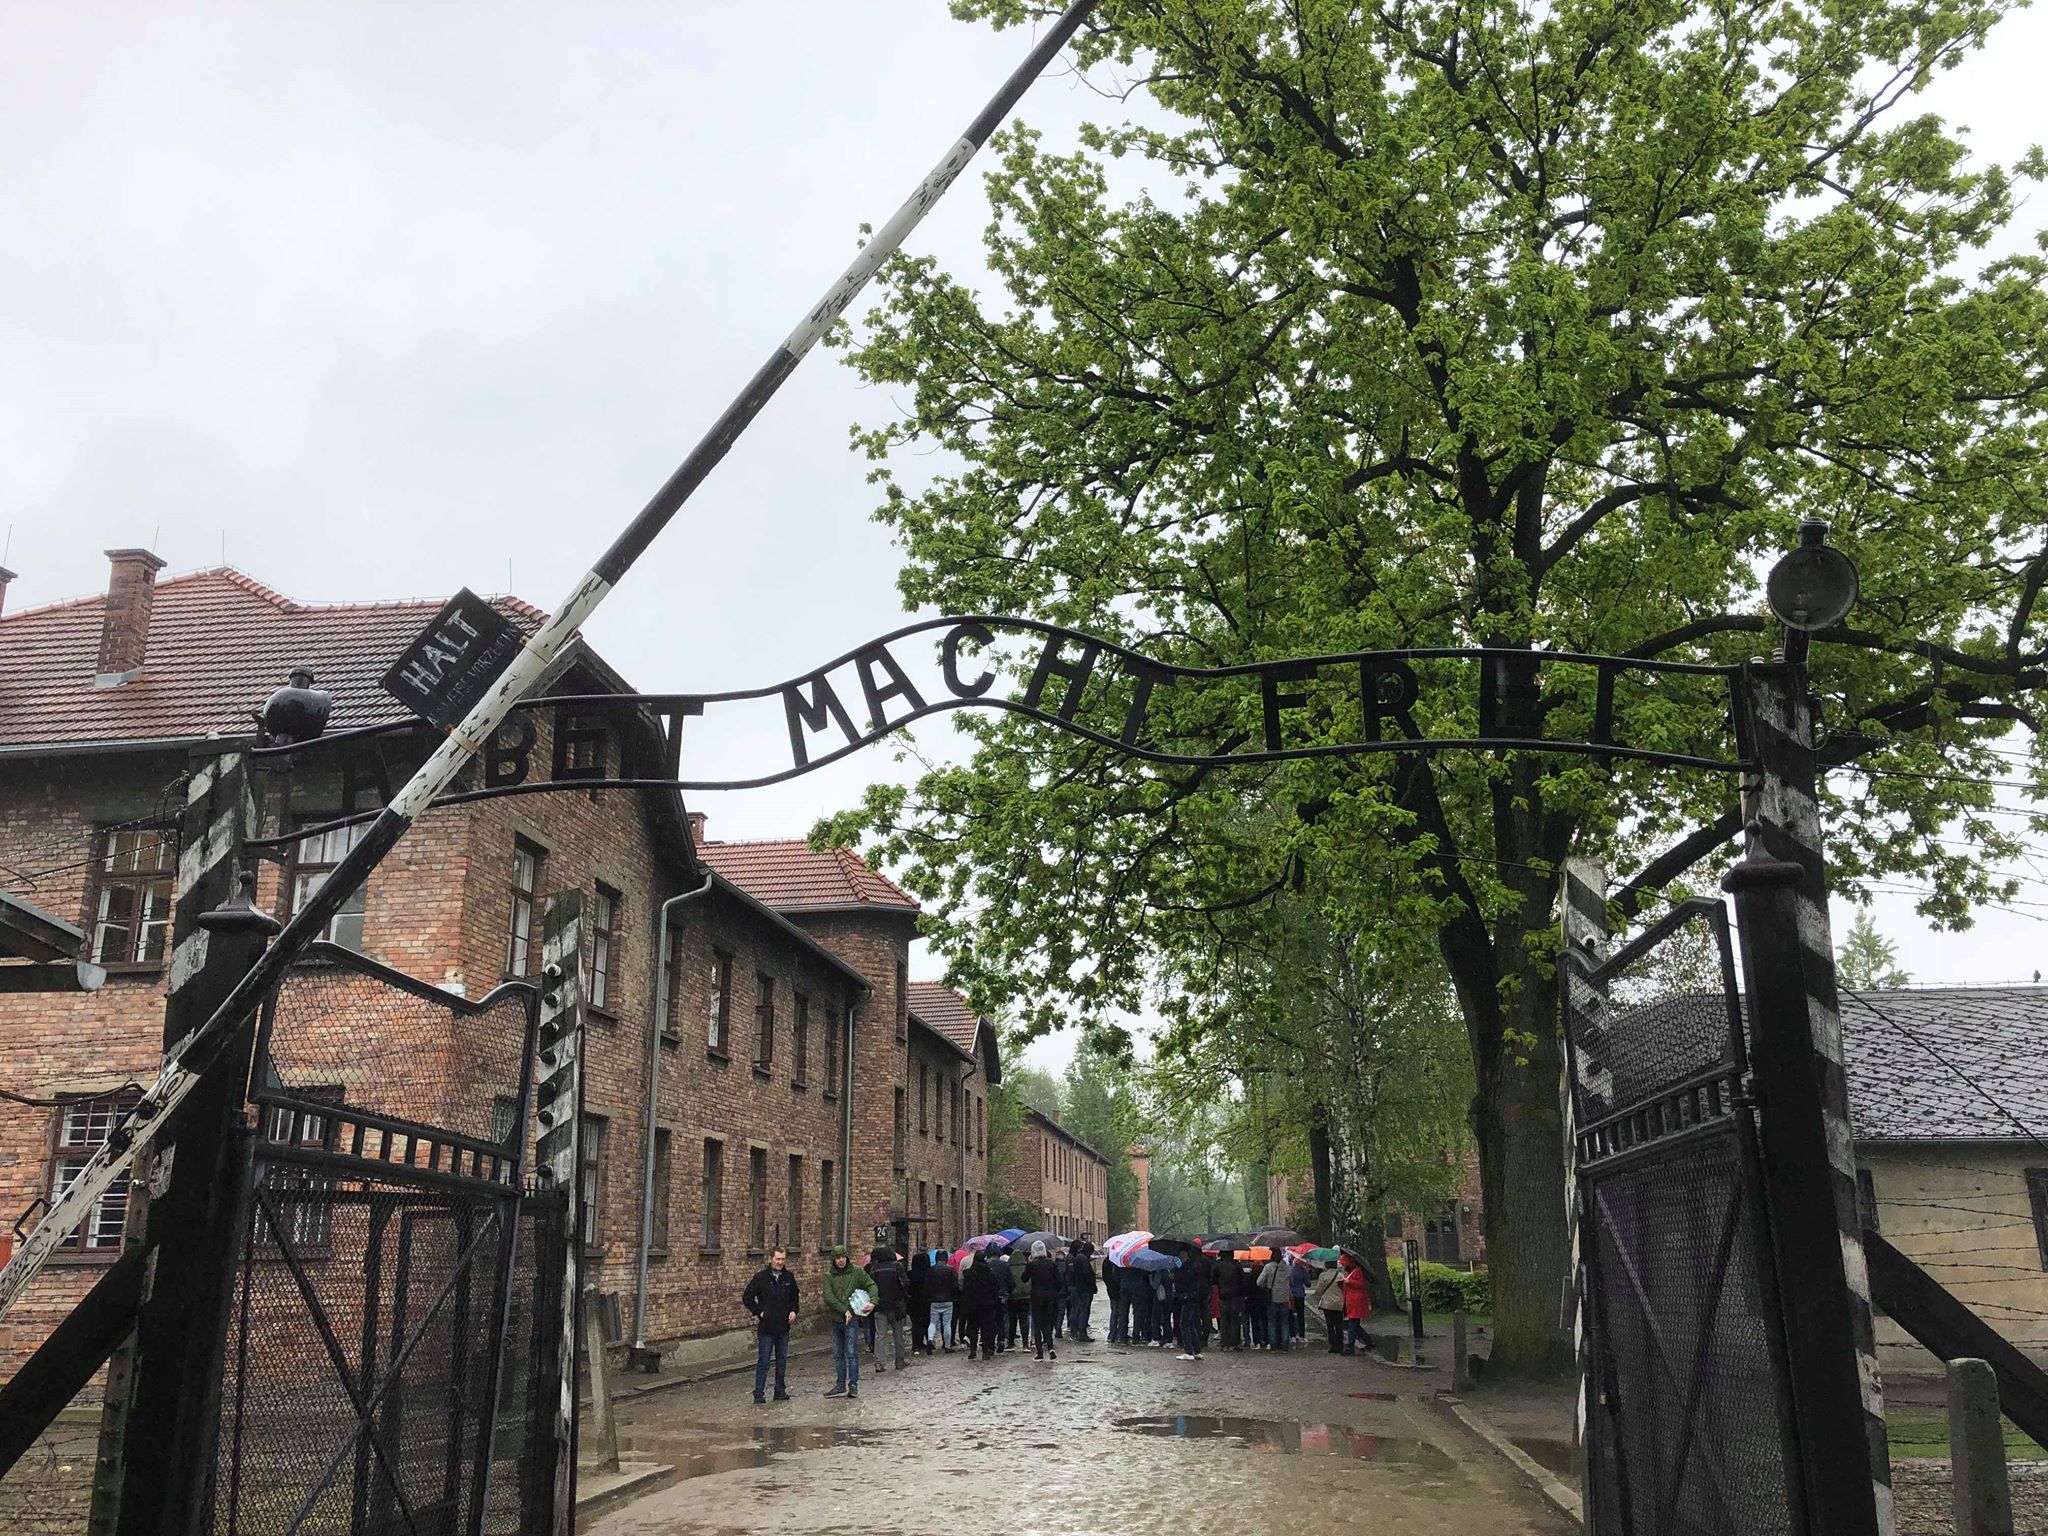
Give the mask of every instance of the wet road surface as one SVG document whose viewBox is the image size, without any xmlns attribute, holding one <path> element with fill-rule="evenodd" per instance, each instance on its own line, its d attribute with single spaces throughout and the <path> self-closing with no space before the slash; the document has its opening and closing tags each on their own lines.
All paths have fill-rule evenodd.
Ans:
<svg viewBox="0 0 2048 1536">
<path fill-rule="evenodd" d="M 957 1353 L 864 1379 L 858 1402 L 822 1398 L 830 1368 L 814 1356 L 792 1364 L 793 1402 L 754 1407 L 749 1373 L 648 1397 L 621 1412 L 624 1453 L 674 1465 L 671 1485 L 584 1525 L 590 1536 L 724 1536 L 728 1533 L 957 1533 L 994 1524 L 1011 1533 L 1143 1533 L 1246 1523 L 1425 1536 L 1563 1536 L 1570 1528 L 1510 1468 L 1427 1400 L 1427 1379 L 1316 1349 L 1287 1355 L 1210 1353 L 1199 1363 L 1178 1361 L 1166 1350 L 1063 1345 L 1057 1362 L 1043 1364 L 1015 1351 L 984 1363 Z"/>
</svg>

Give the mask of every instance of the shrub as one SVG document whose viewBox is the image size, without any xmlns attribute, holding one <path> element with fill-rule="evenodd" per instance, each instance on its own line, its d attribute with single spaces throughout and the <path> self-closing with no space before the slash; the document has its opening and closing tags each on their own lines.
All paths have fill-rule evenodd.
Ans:
<svg viewBox="0 0 2048 1536">
<path fill-rule="evenodd" d="M 1420 1270 L 1424 1310 L 1430 1313 L 1446 1314 L 1461 1310 L 1473 1315 L 1490 1315 L 1490 1276 L 1483 1270 L 1468 1272 L 1430 1261 L 1423 1261 Z M 1399 1259 L 1390 1259 L 1387 1264 L 1395 1295 L 1405 1303 L 1406 1292 L 1404 1263 Z"/>
</svg>

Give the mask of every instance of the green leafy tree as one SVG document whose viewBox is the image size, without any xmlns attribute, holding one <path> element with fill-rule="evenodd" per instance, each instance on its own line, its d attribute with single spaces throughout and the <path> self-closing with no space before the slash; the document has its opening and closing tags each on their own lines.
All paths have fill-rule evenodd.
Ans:
<svg viewBox="0 0 2048 1536">
<path fill-rule="evenodd" d="M 1134 1224 L 1138 1184 L 1126 1155 L 1128 1148 L 1143 1137 L 1144 1123 L 1127 1062 L 1085 1043 L 1072 1058 L 1064 1077 L 1064 1128 L 1107 1160 L 1106 1187 L 1107 1233 L 1095 1233 L 1096 1238 L 1128 1230 Z"/>
<path fill-rule="evenodd" d="M 1986 779 L 2048 776 L 1990 745 L 2038 711 L 2048 674 L 2048 494 L 2048 264 L 2034 254 L 1982 259 L 2014 209 L 2012 175 L 1971 161 L 1940 121 L 1910 114 L 1916 89 L 1987 37 L 2004 0 L 1514 5 L 1500 0 L 1103 0 L 1077 50 L 1105 87 L 1104 119 L 1063 155 L 1020 126 L 998 140 L 986 248 L 996 288 L 981 296 L 925 258 L 896 258 L 850 360 L 904 414 L 863 431 L 913 607 L 1023 613 L 1097 632 L 1171 662 L 1202 666 L 1375 648 L 1497 646 L 1503 732 L 1562 735 L 1588 728 L 1591 689 L 1539 659 L 1542 650 L 1736 661 L 1768 645 L 1757 572 L 1817 513 L 1861 567 L 1864 599 L 1847 625 L 1819 635 L 1813 665 L 1831 730 L 1823 758 L 1889 772 L 1830 780 L 1831 859 L 1838 877 L 1928 876 L 1927 916 L 1954 924 L 2005 890 L 1982 861 L 2016 851 Z M 1365 922 L 1434 935 L 1466 1029 L 1494 1289 L 1496 1370 L 1552 1368 L 1569 1359 L 1555 1304 L 1566 1261 L 1553 945 L 1557 865 L 1574 852 L 1643 867 L 1621 895 L 1626 909 L 1740 830 L 1733 786 L 1713 775 L 1529 753 L 1382 756 L 1219 770 L 1154 769 L 1001 714 L 969 722 L 972 761 L 874 791 L 830 831 L 869 836 L 914 889 L 974 995 L 1009 1001 L 1029 1030 L 1141 1008 L 1160 962 L 1212 943 L 1211 918 L 1300 890 Z M 1616 693 L 1622 739 L 1689 752 L 1722 736 L 1726 700 L 1675 681 Z M 1259 698 L 1163 688 L 1148 727 L 1160 738 L 1228 747 L 1257 739 Z M 1475 735 L 1471 688 L 1425 663 L 1415 721 L 1426 735 Z M 1043 18 L 1053 0 L 956 0 L 956 13 L 1014 26 Z M 1360 710 L 1341 698 L 1301 714 L 1310 737 L 1357 740 Z M 1134 157 L 1170 196 L 1112 190 L 1112 163 Z M 1079 715 L 1114 736 L 1126 702 L 1098 687 Z M 1156 110 L 1124 121 L 1124 95 L 1148 94 Z"/>
<path fill-rule="evenodd" d="M 1837 974 L 1840 985 L 1857 990 L 1906 986 L 1912 978 L 1899 964 L 1896 944 L 1878 930 L 1867 908 L 1859 908 L 1838 948 Z"/>
</svg>

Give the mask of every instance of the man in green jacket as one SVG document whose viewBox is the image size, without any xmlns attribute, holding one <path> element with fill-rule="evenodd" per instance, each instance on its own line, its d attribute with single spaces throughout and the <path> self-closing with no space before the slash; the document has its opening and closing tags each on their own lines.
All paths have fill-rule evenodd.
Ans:
<svg viewBox="0 0 2048 1536">
<path fill-rule="evenodd" d="M 867 1270 L 851 1262 L 844 1245 L 835 1245 L 822 1285 L 823 1304 L 831 1322 L 836 1384 L 824 1396 L 857 1398 L 859 1369 L 859 1325 L 852 1306 L 854 1292 L 862 1290 L 871 1306 L 876 1296 L 875 1283 Z"/>
</svg>

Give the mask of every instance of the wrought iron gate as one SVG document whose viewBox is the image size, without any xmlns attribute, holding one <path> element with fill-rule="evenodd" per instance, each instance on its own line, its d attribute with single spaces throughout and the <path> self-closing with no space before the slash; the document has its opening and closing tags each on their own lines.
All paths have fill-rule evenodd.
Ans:
<svg viewBox="0 0 2048 1536">
<path fill-rule="evenodd" d="M 1689 900 L 1606 961 L 1569 944 L 1563 967 L 1565 1031 L 1570 1070 L 1584 1398 L 1581 1407 L 1588 1523 L 1600 1536 L 1762 1536 L 1806 1531 L 1780 1303 L 1764 1196 L 1744 1018 L 1726 909 L 1719 900 Z"/>
<path fill-rule="evenodd" d="M 263 1015 L 250 1098 L 258 1115 L 223 1367 L 210 1528 L 221 1536 L 480 1536 L 551 1531 L 558 1470 L 555 1405 L 564 1368 L 560 1347 L 567 1191 L 531 1186 L 537 991 L 512 983 L 473 1003 L 324 943 L 284 981 Z"/>
</svg>

